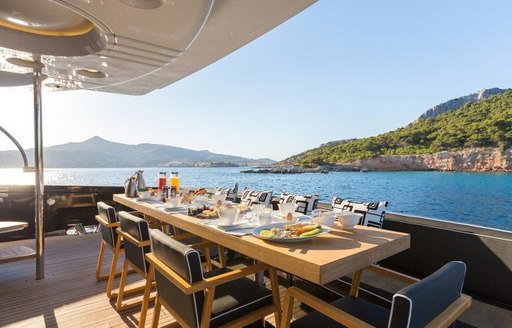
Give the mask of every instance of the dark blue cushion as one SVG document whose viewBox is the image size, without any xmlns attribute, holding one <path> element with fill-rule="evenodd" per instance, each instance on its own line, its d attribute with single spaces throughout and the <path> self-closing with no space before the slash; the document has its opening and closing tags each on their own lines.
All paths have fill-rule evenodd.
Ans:
<svg viewBox="0 0 512 328">
<path fill-rule="evenodd" d="M 154 229 L 150 231 L 152 251 L 157 258 L 183 278 L 190 283 L 201 281 L 203 277 L 201 262 L 199 253 L 195 250 L 173 239 L 165 234 L 161 231 Z M 198 327 L 203 306 L 204 300 L 204 294 L 202 291 L 190 295 L 186 295 L 164 276 L 155 269 L 155 277 L 158 294 L 169 306 L 173 308 L 190 327 Z"/>
<path fill-rule="evenodd" d="M 426 278 L 397 292 L 393 297 L 393 301 L 389 327 L 408 327 L 412 328 L 419 327 L 423 327 L 435 318 L 460 296 L 462 290 L 466 269 L 466 265 L 462 262 L 454 261 L 447 264 Z"/>
<path fill-rule="evenodd" d="M 112 223 L 117 222 L 117 217 L 115 209 L 111 206 L 103 202 L 97 202 L 98 215 L 105 219 L 108 223 Z M 100 225 L 100 229 L 103 240 L 109 245 L 113 248 L 115 247 L 115 243 L 117 238 L 116 228 L 110 228 Z"/>
<path fill-rule="evenodd" d="M 330 304 L 376 327 L 386 327 L 388 322 L 389 315 L 389 311 L 372 303 L 370 303 L 360 298 L 350 297 L 345 297 L 330 303 Z M 290 327 L 297 328 L 305 328 L 320 327 L 324 328 L 339 327 L 347 327 L 316 311 L 315 311 L 291 323 Z"/>
<path fill-rule="evenodd" d="M 135 239 L 139 241 L 145 241 L 149 240 L 149 226 L 147 221 L 141 218 L 135 216 L 127 212 L 121 211 L 119 213 L 120 227 L 121 231 L 128 234 Z M 125 257 L 135 266 L 146 275 L 149 267 L 145 259 L 145 254 L 149 252 L 150 248 L 149 246 L 139 247 L 126 240 L 124 241 L 125 253 Z"/>
</svg>

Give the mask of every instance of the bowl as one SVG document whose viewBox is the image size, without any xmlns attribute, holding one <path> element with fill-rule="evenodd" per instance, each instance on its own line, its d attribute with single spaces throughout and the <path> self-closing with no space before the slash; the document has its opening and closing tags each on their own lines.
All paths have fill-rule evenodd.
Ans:
<svg viewBox="0 0 512 328">
<path fill-rule="evenodd" d="M 182 196 L 177 196 L 175 197 L 171 197 L 167 198 L 167 205 L 170 207 L 177 207 L 181 205 Z"/>
<path fill-rule="evenodd" d="M 279 204 L 279 210 L 283 216 L 284 217 L 286 217 L 288 213 L 294 213 L 296 209 L 296 204 L 292 203 L 281 203 L 283 204 Z"/>
<path fill-rule="evenodd" d="M 325 212 L 327 213 L 322 213 L 312 218 L 312 221 L 318 224 L 326 226 L 331 227 L 333 226 L 336 218 L 335 214 L 332 212 Z"/>
<path fill-rule="evenodd" d="M 138 194 L 139 198 L 144 199 L 150 198 L 151 196 L 151 191 L 147 190 L 143 191 L 138 191 Z"/>
<path fill-rule="evenodd" d="M 359 222 L 362 216 L 361 214 L 357 214 L 352 212 L 338 212 L 340 213 L 335 213 L 338 221 L 343 228 L 348 229 L 353 229 Z"/>
<path fill-rule="evenodd" d="M 220 207 L 218 213 L 221 225 L 233 225 L 239 217 L 240 213 L 239 209 L 232 207 Z"/>
</svg>

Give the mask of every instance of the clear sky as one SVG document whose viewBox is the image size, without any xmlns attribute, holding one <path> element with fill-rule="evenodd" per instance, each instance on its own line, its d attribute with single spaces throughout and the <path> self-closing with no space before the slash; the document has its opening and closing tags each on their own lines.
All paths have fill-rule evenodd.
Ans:
<svg viewBox="0 0 512 328">
<path fill-rule="evenodd" d="M 329 141 L 375 135 L 406 125 L 432 106 L 482 89 L 495 87 L 512 88 L 512 1 L 453 0 L 393 1 L 355 1 L 322 0 L 267 34 L 212 65 L 172 85 L 144 96 L 129 96 L 87 91 L 43 92 L 44 145 L 48 146 L 70 142 L 80 142 L 97 135 L 112 141 L 130 144 L 156 143 L 254 158 L 266 157 L 279 160 Z M 33 147 L 33 109 L 31 92 L 23 88 L 1 88 L 0 93 L 1 125 L 14 135 L 26 149 Z M 5 136 L 0 134 L 0 150 L 15 149 Z"/>
</svg>

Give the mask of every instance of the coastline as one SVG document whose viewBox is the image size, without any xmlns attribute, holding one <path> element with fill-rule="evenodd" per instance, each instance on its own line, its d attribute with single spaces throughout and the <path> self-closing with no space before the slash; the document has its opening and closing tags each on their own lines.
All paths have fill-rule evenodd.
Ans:
<svg viewBox="0 0 512 328">
<path fill-rule="evenodd" d="M 512 149 L 508 149 L 503 152 L 496 148 L 469 148 L 464 150 L 454 151 L 444 151 L 431 154 L 399 155 L 386 155 L 362 159 L 347 163 L 325 164 L 314 167 L 301 167 L 288 162 L 283 162 L 263 168 L 259 170 L 249 170 L 241 173 L 322 173 L 326 172 L 375 171 L 383 172 L 387 171 L 404 172 L 410 171 L 459 172 L 493 172 L 512 173 Z"/>
</svg>

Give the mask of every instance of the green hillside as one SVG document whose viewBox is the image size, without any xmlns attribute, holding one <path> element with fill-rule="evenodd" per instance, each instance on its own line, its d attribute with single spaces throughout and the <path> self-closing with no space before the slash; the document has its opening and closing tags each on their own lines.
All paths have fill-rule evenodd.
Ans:
<svg viewBox="0 0 512 328">
<path fill-rule="evenodd" d="M 406 127 L 372 137 L 333 142 L 289 158 L 284 162 L 309 167 L 324 164 L 346 163 L 354 160 L 383 155 L 398 155 L 427 154 L 449 150 L 459 150 L 472 147 L 496 147 L 503 151 L 512 146 L 512 91 L 501 94 L 476 103 L 469 103 L 464 105 L 458 110 L 439 115 L 433 118 L 419 120 Z"/>
</svg>

